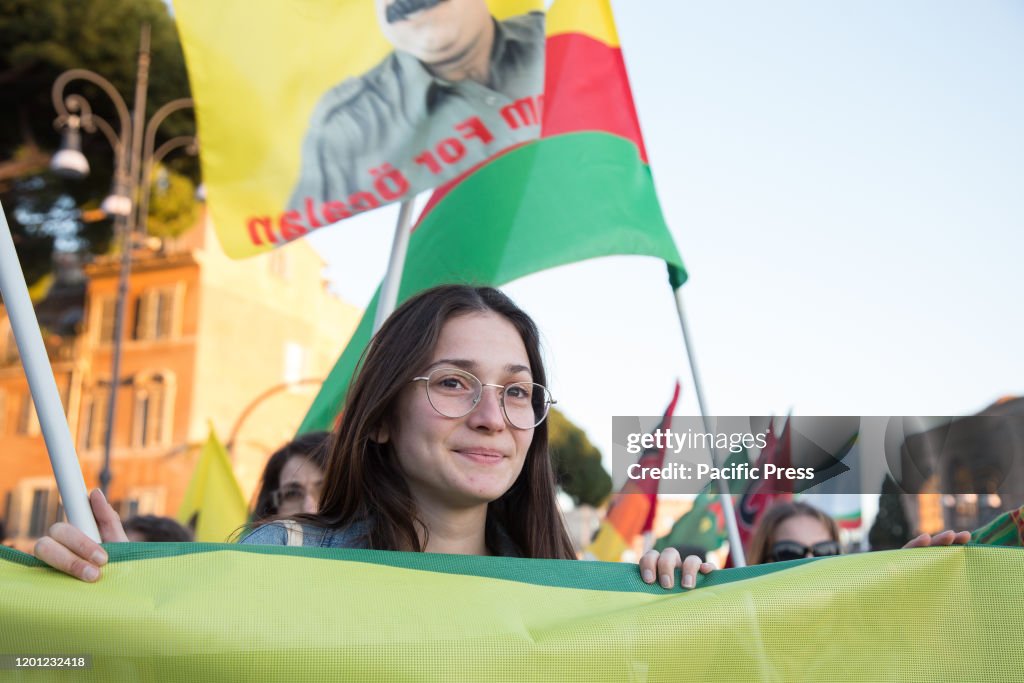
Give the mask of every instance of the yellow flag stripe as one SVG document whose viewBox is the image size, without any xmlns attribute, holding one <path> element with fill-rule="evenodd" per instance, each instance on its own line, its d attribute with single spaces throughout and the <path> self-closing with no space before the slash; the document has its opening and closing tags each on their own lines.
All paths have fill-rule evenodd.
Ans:
<svg viewBox="0 0 1024 683">
<path fill-rule="evenodd" d="M 613 48 L 618 48 L 620 44 L 610 4 L 605 0 L 556 0 L 548 11 L 546 18 L 546 31 L 549 38 L 562 34 L 574 33 L 588 36 Z"/>
</svg>

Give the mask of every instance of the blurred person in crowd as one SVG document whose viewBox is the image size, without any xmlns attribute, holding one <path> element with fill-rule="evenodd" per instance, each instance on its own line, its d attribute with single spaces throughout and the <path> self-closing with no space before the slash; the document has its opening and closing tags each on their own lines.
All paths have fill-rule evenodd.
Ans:
<svg viewBox="0 0 1024 683">
<path fill-rule="evenodd" d="M 753 565 L 815 557 L 835 556 L 841 554 L 842 550 L 838 524 L 831 516 L 809 504 L 797 501 L 790 501 L 775 504 L 766 510 L 758 522 L 747 553 L 747 563 Z M 922 534 L 906 544 L 903 549 L 936 545 L 966 544 L 970 539 L 970 531 L 955 532 L 947 530 L 935 535 Z"/>
<path fill-rule="evenodd" d="M 266 463 L 251 514 L 251 522 L 256 523 L 272 518 L 287 517 L 301 513 L 314 513 L 318 511 L 326 463 L 329 432 L 318 431 L 300 435 L 273 453 Z"/>
<path fill-rule="evenodd" d="M 124 522 L 124 530 L 128 541 L 135 542 L 192 542 L 194 538 L 192 532 L 172 518 L 154 515 L 138 515 L 130 518 Z"/>
</svg>

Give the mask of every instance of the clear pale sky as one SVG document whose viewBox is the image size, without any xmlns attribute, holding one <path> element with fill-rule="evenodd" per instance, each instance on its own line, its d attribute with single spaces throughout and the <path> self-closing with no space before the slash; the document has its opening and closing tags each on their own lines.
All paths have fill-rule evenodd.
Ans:
<svg viewBox="0 0 1024 683">
<path fill-rule="evenodd" d="M 1024 4 L 1010 0 L 908 0 L 889 2 L 621 0 L 613 3 L 627 66 L 665 216 L 691 275 L 683 291 L 709 411 L 722 415 L 952 415 L 973 413 L 1005 394 L 1024 394 L 1024 275 Z M 667 405 L 676 376 L 684 383 L 677 414 L 697 414 L 696 401 L 664 264 L 652 259 L 618 256 L 564 267 L 519 280 L 504 289 L 541 325 L 553 392 L 565 413 L 584 428 L 606 457 L 611 453 L 611 415 L 658 415 Z M 330 264 L 327 274 L 335 291 L 358 306 L 367 304 L 386 267 L 397 209 L 390 207 L 318 233 L 313 242 Z"/>
</svg>

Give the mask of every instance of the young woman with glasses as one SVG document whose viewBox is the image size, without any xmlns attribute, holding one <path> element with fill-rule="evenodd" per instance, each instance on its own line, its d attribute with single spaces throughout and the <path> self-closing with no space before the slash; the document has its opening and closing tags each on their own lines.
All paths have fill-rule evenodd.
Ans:
<svg viewBox="0 0 1024 683">
<path fill-rule="evenodd" d="M 537 328 L 531 319 L 498 289 L 444 285 L 419 294 L 397 308 L 371 341 L 349 391 L 338 431 L 332 436 L 319 512 L 294 516 L 301 525 L 302 545 L 538 558 L 573 559 L 575 554 L 556 502 L 555 478 L 548 451 L 547 412 L 554 402 L 546 384 Z M 82 564 L 99 569 L 91 553 L 103 550 L 69 527 L 37 547 L 37 555 L 49 564 L 86 580 L 96 580 L 82 574 Z M 714 566 L 672 549 L 646 554 L 639 564 L 644 581 L 672 588 L 675 570 L 682 567 L 684 587 L 693 587 L 697 571 L 708 573 Z M 248 534 L 241 543 L 287 545 L 294 537 L 285 525 L 271 521 Z M 104 538 L 120 526 L 111 508 L 94 492 L 93 507 Z"/>
</svg>

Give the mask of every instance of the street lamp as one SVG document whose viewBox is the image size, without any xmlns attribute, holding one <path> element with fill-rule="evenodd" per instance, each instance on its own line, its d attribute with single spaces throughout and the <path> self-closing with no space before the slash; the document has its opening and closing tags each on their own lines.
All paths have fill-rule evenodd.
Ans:
<svg viewBox="0 0 1024 683">
<path fill-rule="evenodd" d="M 149 24 L 142 24 L 136 78 L 134 107 L 130 115 L 125 100 L 108 80 L 88 69 L 71 69 L 61 74 L 53 84 L 52 97 L 57 116 L 54 125 L 63 132 L 61 149 L 52 157 L 51 170 L 64 177 L 82 178 L 89 174 L 89 165 L 81 151 L 80 130 L 94 134 L 98 129 L 107 139 L 114 151 L 115 168 L 112 190 L 101 206 L 104 212 L 113 217 L 122 248 L 114 321 L 110 392 L 107 411 L 103 467 L 100 474 L 100 488 L 106 495 L 111 478 L 110 464 L 120 373 L 125 303 L 131 266 L 132 236 L 136 229 L 144 234 L 147 220 L 152 166 L 173 150 L 184 146 L 191 155 L 198 153 L 197 140 L 192 136 L 179 136 L 168 141 L 155 150 L 156 130 L 171 113 L 193 107 L 191 98 L 175 99 L 157 110 L 148 122 L 144 121 L 148 86 L 150 30 Z M 111 99 L 117 111 L 119 127 L 117 131 L 103 118 L 94 114 L 88 100 L 79 94 L 63 94 L 67 84 L 79 80 L 95 84 Z"/>
</svg>

